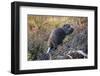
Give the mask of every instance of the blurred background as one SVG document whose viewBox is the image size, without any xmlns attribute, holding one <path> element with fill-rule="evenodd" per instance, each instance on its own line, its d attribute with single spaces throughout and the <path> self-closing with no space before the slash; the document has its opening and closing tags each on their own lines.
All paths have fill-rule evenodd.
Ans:
<svg viewBox="0 0 100 76">
<path fill-rule="evenodd" d="M 28 24 L 28 60 L 40 60 L 39 56 L 46 52 L 48 48 L 47 43 L 48 39 L 50 34 L 53 29 L 58 28 L 63 26 L 63 24 L 68 24 L 72 25 L 73 29 L 74 27 L 74 32 L 70 35 L 67 36 L 63 41 L 63 45 L 58 47 L 58 49 L 53 52 L 52 56 L 52 60 L 55 59 L 67 59 L 69 58 L 65 55 L 71 50 L 72 52 L 72 50 L 76 51 L 81 50 L 86 52 L 86 54 L 88 50 L 87 49 L 87 29 L 88 21 L 87 17 L 83 17 L 67 16 L 45 16 L 39 15 L 41 16 L 35 15 L 29 15 L 27 16 Z M 76 58 L 82 58 L 79 56 L 80 57 L 76 57 L 77 53 L 72 54 L 71 52 L 72 57 L 73 55 L 75 59 Z"/>
</svg>

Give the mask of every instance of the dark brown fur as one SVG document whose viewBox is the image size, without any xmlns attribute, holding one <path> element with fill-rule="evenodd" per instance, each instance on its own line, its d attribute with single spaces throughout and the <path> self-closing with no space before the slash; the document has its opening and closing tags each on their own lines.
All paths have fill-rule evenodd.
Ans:
<svg viewBox="0 0 100 76">
<path fill-rule="evenodd" d="M 67 35 L 71 34 L 73 32 L 73 28 L 68 24 L 65 24 L 63 27 L 54 29 L 51 33 L 48 40 L 48 47 L 50 47 L 50 50 L 54 50 L 58 47 L 57 46 L 61 44 L 66 36 Z"/>
</svg>

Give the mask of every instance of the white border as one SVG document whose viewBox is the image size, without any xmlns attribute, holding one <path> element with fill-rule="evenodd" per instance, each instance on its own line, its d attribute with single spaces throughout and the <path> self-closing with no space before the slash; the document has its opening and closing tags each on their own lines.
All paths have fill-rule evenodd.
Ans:
<svg viewBox="0 0 100 76">
<path fill-rule="evenodd" d="M 69 67 L 73 67 L 88 66 L 94 66 L 94 11 L 90 10 L 92 11 L 88 10 L 78 10 L 68 9 L 52 8 L 35 7 L 27 7 L 23 6 L 23 8 L 21 5 L 20 10 L 20 70 L 38 69 L 54 68 Z M 88 59 L 78 59 L 72 60 L 74 59 L 69 60 L 71 59 L 65 60 L 55 60 L 39 61 L 27 61 L 27 16 L 28 14 L 43 15 L 51 15 L 66 16 L 83 16 L 88 17 Z"/>
</svg>

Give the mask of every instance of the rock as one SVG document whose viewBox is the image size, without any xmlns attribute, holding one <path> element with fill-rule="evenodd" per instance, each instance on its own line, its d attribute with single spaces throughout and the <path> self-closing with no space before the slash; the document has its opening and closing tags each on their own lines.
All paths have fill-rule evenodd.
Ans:
<svg viewBox="0 0 100 76">
<path fill-rule="evenodd" d="M 42 53 L 41 55 L 40 53 L 37 57 L 37 60 L 49 60 L 50 59 L 50 55 L 46 53 Z"/>
<path fill-rule="evenodd" d="M 86 54 L 81 50 L 77 50 L 79 51 L 68 51 L 70 52 L 66 54 L 69 55 L 71 57 L 73 58 L 71 59 L 78 59 L 83 58 L 87 58 L 87 54 Z"/>
<path fill-rule="evenodd" d="M 56 58 L 57 59 L 65 59 L 65 57 L 63 56 L 58 55 Z"/>
<path fill-rule="evenodd" d="M 88 42 L 87 35 L 88 37 L 87 33 L 87 29 L 84 30 L 80 33 L 75 36 L 71 42 L 71 46 L 70 47 L 76 50 L 81 50 L 85 53 L 88 53 L 88 45 L 87 47 Z"/>
</svg>

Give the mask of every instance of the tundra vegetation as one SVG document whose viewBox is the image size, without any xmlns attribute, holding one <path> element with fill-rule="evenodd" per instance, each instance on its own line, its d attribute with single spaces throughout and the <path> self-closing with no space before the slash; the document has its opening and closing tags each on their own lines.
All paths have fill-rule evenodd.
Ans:
<svg viewBox="0 0 100 76">
<path fill-rule="evenodd" d="M 84 55 L 81 55 L 80 51 L 86 53 L 84 54 L 88 55 L 88 37 L 87 39 L 88 35 L 88 18 L 86 17 L 69 16 L 45 16 L 39 15 L 41 16 L 35 15 L 28 15 L 27 17 L 28 37 L 28 50 L 27 48 L 28 52 L 27 55 L 28 61 L 37 60 L 46 60 L 53 59 L 51 60 L 60 59 L 73 59 L 88 58 L 87 56 L 85 57 L 82 56 Z M 52 55 L 44 54 L 46 53 L 48 48 L 47 44 L 48 40 L 50 34 L 53 29 L 58 28 L 63 26 L 63 24 L 68 24 L 72 25 L 73 29 L 74 27 L 74 32 L 71 34 L 65 37 L 64 41 L 63 39 L 63 44 L 58 46 L 58 48 L 54 51 L 53 51 Z"/>
</svg>

